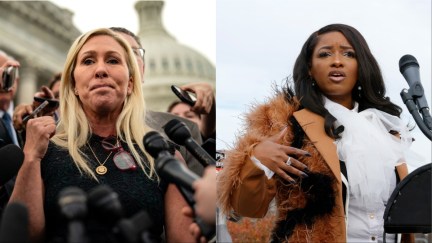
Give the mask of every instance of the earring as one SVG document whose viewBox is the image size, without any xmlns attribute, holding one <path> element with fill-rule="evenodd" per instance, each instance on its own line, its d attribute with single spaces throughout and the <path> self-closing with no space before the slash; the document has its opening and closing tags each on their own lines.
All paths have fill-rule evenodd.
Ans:
<svg viewBox="0 0 432 243">
<path fill-rule="evenodd" d="M 311 80 L 311 84 L 313 88 L 314 86 L 315 88 L 316 82 L 311 75 L 310 77 L 309 75 L 309 80 Z"/>
<path fill-rule="evenodd" d="M 362 89 L 361 85 L 358 85 L 357 90 L 358 88 L 358 95 L 360 99 L 361 97 L 361 91 Z"/>
</svg>

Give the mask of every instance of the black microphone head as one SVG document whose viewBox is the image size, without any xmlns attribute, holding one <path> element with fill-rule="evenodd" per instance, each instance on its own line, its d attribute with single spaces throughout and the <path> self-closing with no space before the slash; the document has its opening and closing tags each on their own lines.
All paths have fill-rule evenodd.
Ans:
<svg viewBox="0 0 432 243">
<path fill-rule="evenodd" d="M 2 186 L 8 181 L 14 177 L 18 172 L 22 164 L 24 159 L 24 155 L 22 149 L 17 146 L 13 144 L 8 144 L 0 149 L 0 182 L 0 186 Z"/>
<path fill-rule="evenodd" d="M 3 213 L 0 228 L 0 243 L 6 242 L 10 243 L 11 242 L 30 242 L 29 235 L 29 220 L 28 211 L 25 205 L 18 202 L 14 202 L 7 205 Z"/>
<path fill-rule="evenodd" d="M 164 130 L 165 132 L 171 140 L 180 145 L 185 145 L 185 141 L 190 138 L 192 137 L 191 133 L 189 129 L 186 125 L 186 124 L 176 119 L 172 119 L 164 126 Z"/>
<path fill-rule="evenodd" d="M 87 198 L 88 204 L 91 209 L 91 212 L 95 212 L 99 218 L 104 219 L 110 222 L 116 222 L 123 215 L 121 203 L 116 192 L 112 190 L 109 186 L 105 185 L 99 185 L 88 192 Z"/>
<path fill-rule="evenodd" d="M 166 140 L 158 132 L 154 131 L 150 131 L 144 136 L 143 141 L 146 150 L 152 157 L 157 158 L 160 152 L 168 150 L 172 149 L 171 148 Z"/>
<path fill-rule="evenodd" d="M 125 242 L 141 242 L 141 236 L 144 231 L 150 231 L 154 225 L 149 214 L 145 211 L 140 211 L 132 217 L 128 219 L 122 219 L 117 226 L 118 227 L 114 230 L 118 233 L 119 233 Z"/>
<path fill-rule="evenodd" d="M 69 220 L 84 219 L 87 214 L 87 200 L 85 192 L 81 189 L 77 187 L 68 187 L 59 192 L 58 204 L 60 207 L 62 214 Z"/>
<path fill-rule="evenodd" d="M 402 56 L 399 61 L 399 68 L 401 73 L 403 74 L 408 67 L 413 66 L 419 67 L 419 65 L 415 57 L 411 55 L 407 54 L 407 55 Z"/>
</svg>

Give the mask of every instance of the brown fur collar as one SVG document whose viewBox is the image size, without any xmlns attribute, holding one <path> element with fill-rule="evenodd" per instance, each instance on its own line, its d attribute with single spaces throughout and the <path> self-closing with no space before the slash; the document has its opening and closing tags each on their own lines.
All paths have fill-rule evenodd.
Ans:
<svg viewBox="0 0 432 243">
<path fill-rule="evenodd" d="M 293 127 L 292 118 L 293 114 L 299 107 L 298 99 L 288 99 L 279 93 L 275 97 L 264 104 L 253 106 L 251 112 L 246 116 L 244 132 L 238 139 L 234 148 L 228 151 L 223 170 L 218 177 L 218 189 L 219 205 L 223 212 L 229 213 L 232 208 L 230 198 L 231 192 L 241 185 L 240 173 L 243 166 L 247 161 L 251 147 L 262 140 L 279 132 L 286 126 Z M 341 238 L 337 225 L 343 224 L 344 218 L 337 214 L 341 210 L 332 204 L 329 212 L 314 215 L 304 220 L 305 212 L 298 211 L 308 208 L 310 201 L 314 199 L 317 203 L 321 198 L 314 198 L 315 194 L 311 194 L 309 190 L 315 186 L 320 186 L 319 182 L 306 189 L 301 180 L 296 185 L 291 185 L 276 176 L 272 179 L 276 182 L 277 220 L 273 240 L 277 241 L 302 242 L 334 242 Z M 339 189 L 331 171 L 310 140 L 305 135 L 301 148 L 311 153 L 312 157 L 299 157 L 298 159 L 307 165 L 312 173 L 318 174 L 326 178 L 325 183 L 330 188 L 329 201 L 335 202 L 335 195 Z M 292 130 L 286 134 L 283 140 L 283 145 L 291 145 L 295 135 Z M 313 209 L 320 205 L 313 205 Z"/>
</svg>

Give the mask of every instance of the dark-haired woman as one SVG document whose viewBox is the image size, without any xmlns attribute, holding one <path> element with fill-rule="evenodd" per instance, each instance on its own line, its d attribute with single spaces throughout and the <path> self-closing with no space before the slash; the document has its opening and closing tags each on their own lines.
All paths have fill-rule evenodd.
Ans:
<svg viewBox="0 0 432 243">
<path fill-rule="evenodd" d="M 227 153 L 226 166 L 220 175 L 218 183 L 219 198 L 222 209 L 227 213 L 233 210 L 238 214 L 248 217 L 264 217 L 272 200 L 276 197 L 277 217 L 271 238 L 272 242 L 382 242 L 383 232 L 383 215 L 387 201 L 399 179 L 406 175 L 403 151 L 410 143 L 411 139 L 399 117 L 401 109 L 386 98 L 384 82 L 378 65 L 362 35 L 354 28 L 341 24 L 333 24 L 324 27 L 312 34 L 305 43 L 296 61 L 293 72 L 294 90 L 289 87 L 277 91 L 275 96 L 266 103 L 254 107 L 246 117 L 245 133 L 237 142 L 235 148 Z"/>
</svg>

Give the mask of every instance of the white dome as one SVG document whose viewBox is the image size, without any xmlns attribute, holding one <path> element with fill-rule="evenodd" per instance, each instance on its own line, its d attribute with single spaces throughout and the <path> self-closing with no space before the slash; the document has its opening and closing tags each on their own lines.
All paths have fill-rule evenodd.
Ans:
<svg viewBox="0 0 432 243">
<path fill-rule="evenodd" d="M 162 111 L 166 109 L 171 102 L 177 99 L 175 95 L 171 92 L 170 86 L 173 84 L 180 85 L 193 82 L 210 82 L 215 88 L 215 68 L 213 64 L 201 54 L 191 48 L 177 42 L 177 40 L 166 31 L 162 24 L 161 13 L 164 1 L 138 1 L 135 6 L 139 16 L 139 21 L 140 29 L 138 35 L 141 39 L 142 45 L 146 51 L 145 56 L 145 70 L 144 81 L 145 79 L 144 90 L 147 104 L 151 109 Z"/>
</svg>

